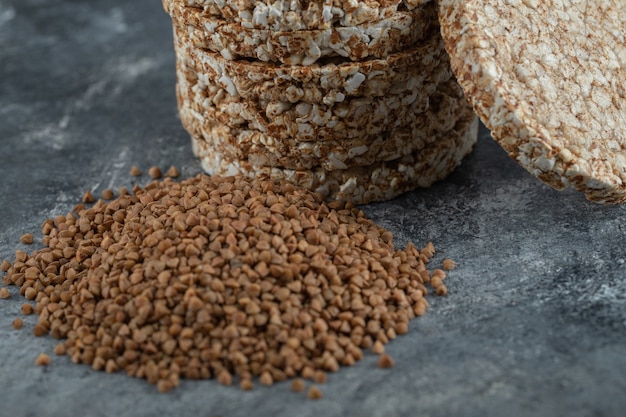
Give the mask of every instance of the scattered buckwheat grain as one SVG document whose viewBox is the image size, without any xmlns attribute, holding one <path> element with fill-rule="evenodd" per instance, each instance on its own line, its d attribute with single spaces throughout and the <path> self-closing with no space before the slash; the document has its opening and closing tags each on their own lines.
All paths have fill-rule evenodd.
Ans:
<svg viewBox="0 0 626 417">
<path fill-rule="evenodd" d="M 179 170 L 174 166 L 173 165 L 168 168 L 168 169 L 163 176 L 173 178 L 177 178 L 180 174 Z"/>
<path fill-rule="evenodd" d="M 443 285 L 443 281 L 440 275 L 434 275 L 431 280 L 431 284 L 434 288 L 438 288 L 439 286 Z"/>
<path fill-rule="evenodd" d="M 0 299 L 6 299 L 10 297 L 10 293 L 7 289 L 7 288 L 2 287 L 4 288 L 0 288 Z"/>
<path fill-rule="evenodd" d="M 114 197 L 114 192 L 110 189 L 106 188 L 108 189 L 104 189 L 101 194 L 102 198 L 106 200 L 112 200 Z"/>
<path fill-rule="evenodd" d="M 254 387 L 254 386 L 251 379 L 247 378 L 240 380 L 240 387 L 242 390 L 249 391 L 253 389 Z"/>
<path fill-rule="evenodd" d="M 327 381 L 327 377 L 326 373 L 322 370 L 318 370 L 314 372 L 313 379 L 315 383 L 321 384 L 325 383 Z"/>
<path fill-rule="evenodd" d="M 14 329 L 18 330 L 22 328 L 23 326 L 23 322 L 21 318 L 17 318 L 13 320 L 12 324 L 14 328 Z"/>
<path fill-rule="evenodd" d="M 48 332 L 47 327 L 41 324 L 37 324 L 33 329 L 33 333 L 36 337 L 40 337 L 45 336 Z"/>
<path fill-rule="evenodd" d="M 384 353 L 385 349 L 383 344 L 378 340 L 373 344 L 372 348 L 372 352 L 376 354 L 380 354 Z"/>
<path fill-rule="evenodd" d="M 232 385 L 232 376 L 229 371 L 225 370 L 227 369 L 222 369 L 217 375 L 217 379 L 220 384 L 230 386 L 228 385 Z"/>
<path fill-rule="evenodd" d="M 322 392 L 320 390 L 317 386 L 313 385 L 309 388 L 309 389 L 307 393 L 307 398 L 314 400 L 317 400 L 322 398 L 323 396 Z"/>
<path fill-rule="evenodd" d="M 261 374 L 259 379 L 261 384 L 264 385 L 268 386 L 273 384 L 274 381 L 273 380 L 272 376 L 269 371 L 265 371 L 262 373 Z"/>
<path fill-rule="evenodd" d="M 95 200 L 93 195 L 90 191 L 86 191 L 83 196 L 82 198 L 82 202 L 85 203 L 93 203 Z"/>
<path fill-rule="evenodd" d="M 140 169 L 137 166 L 133 165 L 130 170 L 130 172 L 129 172 L 131 176 L 136 177 L 140 176 L 142 173 Z"/>
<path fill-rule="evenodd" d="M 64 343 L 58 343 L 55 347 L 53 352 L 54 352 L 55 355 L 61 356 L 66 354 L 66 347 Z"/>
<path fill-rule="evenodd" d="M 157 384 L 157 390 L 161 393 L 165 393 L 169 391 L 173 388 L 174 388 L 174 384 L 170 380 L 166 379 L 162 379 L 157 381 L 156 386 Z"/>
<path fill-rule="evenodd" d="M 62 341 L 71 360 L 108 372 L 124 371 L 129 375 L 146 379 L 163 393 L 179 385 L 179 378 L 198 379 L 217 378 L 219 382 L 229 386 L 236 375 L 243 383 L 257 377 L 264 386 L 300 376 L 323 384 L 328 373 L 353 364 L 363 358 L 363 349 L 379 348 L 407 330 L 410 319 L 424 314 L 428 305 L 422 273 L 435 248 L 430 243 L 422 252 L 410 243 L 403 251 L 394 248 L 391 233 L 368 219 L 362 211 L 348 203 L 324 203 L 320 196 L 285 182 L 237 177 L 212 177 L 200 175 L 177 183 L 169 177 L 142 187 L 136 185 L 130 194 L 122 193 L 109 202 L 101 200 L 88 208 L 78 205 L 76 211 L 47 220 L 42 226 L 44 248 L 29 254 L 17 250 L 14 263 L 7 265 L 3 283 L 17 285 L 25 298 L 37 301 L 34 310 L 40 316 L 33 331 L 38 337 L 48 333 Z"/>
<path fill-rule="evenodd" d="M 446 278 L 446 273 L 444 270 L 440 269 L 436 269 L 432 272 L 432 276 L 435 277 L 440 277 L 442 280 Z"/>
<path fill-rule="evenodd" d="M 156 179 L 161 178 L 162 174 L 160 168 L 157 166 L 153 166 L 149 169 L 148 174 L 152 179 Z"/>
<path fill-rule="evenodd" d="M 379 356 L 378 363 L 378 367 L 385 369 L 393 367 L 394 363 L 393 359 L 386 353 L 384 353 Z"/>
<path fill-rule="evenodd" d="M 37 357 L 35 361 L 35 365 L 40 366 L 46 366 L 50 364 L 51 360 L 50 356 L 44 353 L 40 353 Z"/>
<path fill-rule="evenodd" d="M 444 259 L 442 263 L 443 269 L 447 271 L 449 271 L 453 270 L 456 266 L 456 262 L 450 259 Z"/>
<path fill-rule="evenodd" d="M 305 384 L 303 380 L 299 378 L 297 378 L 292 381 L 291 386 L 290 386 L 292 391 L 297 392 L 303 392 L 305 389 Z"/>
<path fill-rule="evenodd" d="M 24 244 L 32 244 L 34 240 L 33 235 L 30 233 L 25 233 L 27 234 L 23 234 L 20 238 L 20 242 Z"/>
<path fill-rule="evenodd" d="M 30 315 L 32 314 L 34 310 L 32 305 L 27 303 L 23 303 L 21 307 L 21 311 L 23 315 Z"/>
</svg>

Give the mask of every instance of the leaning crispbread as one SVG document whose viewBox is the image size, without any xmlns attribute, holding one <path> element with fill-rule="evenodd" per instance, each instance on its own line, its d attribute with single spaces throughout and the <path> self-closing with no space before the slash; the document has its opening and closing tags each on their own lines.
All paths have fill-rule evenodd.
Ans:
<svg viewBox="0 0 626 417">
<path fill-rule="evenodd" d="M 301 101 L 328 104 L 342 101 L 347 97 L 379 97 L 413 90 L 416 86 L 434 77 L 433 71 L 443 59 L 447 59 L 441 38 L 436 31 L 414 48 L 390 56 L 385 59 L 375 59 L 357 62 L 328 63 L 323 65 L 300 66 L 280 65 L 257 61 L 235 60 L 226 60 L 220 54 L 193 47 L 176 28 L 174 34 L 178 64 L 185 70 L 197 72 L 199 78 L 217 81 L 226 93 L 246 99 L 261 101 L 266 100 L 282 101 L 293 103 Z"/>
<path fill-rule="evenodd" d="M 229 156 L 234 159 L 246 160 L 253 165 L 268 166 L 292 169 L 313 169 L 319 167 L 329 171 L 358 166 L 370 165 L 378 161 L 392 160 L 414 152 L 437 140 L 455 126 L 458 119 L 467 119 L 474 112 L 461 94 L 450 96 L 442 92 L 437 92 L 431 99 L 431 107 L 426 111 L 416 116 L 412 123 L 381 133 L 365 135 L 359 138 L 316 141 L 302 141 L 297 138 L 279 139 L 250 128 L 234 128 L 214 121 L 204 112 L 199 112 L 189 103 L 181 101 L 179 107 L 182 124 L 192 137 L 206 141 L 219 155 Z"/>
<path fill-rule="evenodd" d="M 250 58 L 296 65 L 311 65 L 319 59 L 327 57 L 344 57 L 354 61 L 370 58 L 382 58 L 409 48 L 426 35 L 430 27 L 437 24 L 436 6 L 433 2 L 409 11 L 405 10 L 399 11 L 385 19 L 348 27 L 335 27 L 319 30 L 281 31 L 245 28 L 241 23 L 203 15 L 199 9 L 185 6 L 183 0 L 163 0 L 174 23 L 186 36 L 191 45 L 220 53 L 225 59 Z"/>
<path fill-rule="evenodd" d="M 245 27 L 278 31 L 327 29 L 336 26 L 354 26 L 368 22 L 372 22 L 385 19 L 392 15 L 399 10 L 406 9 L 411 10 L 430 2 L 431 0 L 332 0 L 311 1 L 305 0 L 238 0 L 234 1 L 216 0 L 177 0 L 184 1 L 187 6 L 202 8 L 204 15 L 218 17 L 239 22 Z M 167 11 L 167 3 L 174 0 L 164 0 L 164 5 Z"/>
<path fill-rule="evenodd" d="M 433 94 L 438 90 L 453 96 L 463 96 L 460 88 L 453 78 L 447 61 L 441 63 L 433 73 L 433 80 L 424 80 L 424 84 L 414 86 L 413 90 L 377 98 L 355 97 L 346 97 L 341 103 L 319 104 L 311 104 L 304 101 L 294 102 L 249 100 L 228 94 L 213 80 L 205 77 L 197 78 L 198 74 L 193 71 L 185 71 L 179 66 L 177 70 L 177 90 L 179 99 L 214 123 L 221 123 L 227 126 L 254 129 L 278 139 L 296 138 L 300 141 L 318 141 L 360 138 L 387 131 L 411 124 L 415 125 L 417 119 L 421 119 L 420 113 L 427 110 Z"/>
<path fill-rule="evenodd" d="M 459 120 L 454 128 L 427 146 L 413 153 L 391 161 L 380 161 L 368 166 L 329 171 L 321 169 L 305 170 L 293 170 L 252 165 L 247 161 L 231 159 L 217 152 L 205 140 L 192 138 L 193 153 L 200 158 L 204 170 L 211 175 L 243 175 L 252 177 L 263 174 L 279 179 L 284 179 L 313 191 L 321 193 L 325 198 L 332 200 L 351 201 L 358 205 L 374 201 L 388 200 L 404 192 L 420 187 L 427 187 L 449 175 L 461 162 L 464 156 L 470 152 L 477 139 L 478 120 L 472 112 L 469 117 Z"/>
<path fill-rule="evenodd" d="M 620 203 L 626 201 L 626 53 L 626 2 L 622 0 L 607 0 L 566 2 L 550 0 L 439 0 L 439 14 L 442 31 L 453 69 L 469 100 L 496 140 L 527 170 L 548 184 L 558 189 L 572 187 L 584 193 L 589 200 L 606 203 Z"/>
</svg>

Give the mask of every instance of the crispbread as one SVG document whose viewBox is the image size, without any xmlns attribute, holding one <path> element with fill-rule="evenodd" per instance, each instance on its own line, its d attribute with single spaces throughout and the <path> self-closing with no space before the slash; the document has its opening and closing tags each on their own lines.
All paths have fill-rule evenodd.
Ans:
<svg viewBox="0 0 626 417">
<path fill-rule="evenodd" d="M 370 0 L 325 0 L 319 1 L 297 0 L 239 0 L 235 1 L 215 0 L 164 0 L 164 6 L 167 11 L 167 2 L 176 1 L 184 1 L 187 6 L 202 8 L 204 14 L 208 16 L 215 16 L 239 22 L 246 27 L 282 31 L 325 29 L 335 26 L 354 26 L 367 22 L 372 22 L 385 19 L 397 11 L 404 9 L 411 10 L 427 3 L 432 0 L 384 0 L 380 1 Z"/>
<path fill-rule="evenodd" d="M 178 66 L 177 89 L 179 101 L 186 103 L 197 112 L 214 123 L 218 122 L 228 126 L 256 129 L 262 133 L 280 139 L 296 138 L 300 141 L 319 141 L 366 137 L 410 124 L 417 125 L 421 124 L 419 114 L 427 110 L 431 98 L 437 90 L 452 97 L 462 97 L 462 91 L 452 76 L 448 61 L 441 63 L 434 73 L 432 79 L 421 85 L 415 85 L 414 89 L 403 93 L 374 98 L 358 97 L 346 97 L 341 103 L 319 104 L 311 104 L 301 101 L 294 103 L 275 101 L 268 102 L 243 99 L 226 94 L 216 81 L 205 77 L 195 78 L 198 74 L 192 71 L 184 71 Z"/>
<path fill-rule="evenodd" d="M 219 154 L 236 159 L 248 161 L 251 165 L 268 166 L 290 169 L 313 169 L 319 167 L 329 171 L 358 166 L 370 165 L 378 161 L 392 160 L 414 152 L 438 140 L 454 127 L 458 119 L 467 119 L 474 112 L 463 96 L 451 97 L 439 92 L 433 96 L 433 104 L 429 110 L 418 115 L 411 124 L 398 127 L 391 131 L 366 135 L 359 138 L 317 141 L 301 141 L 296 138 L 278 139 L 249 128 L 232 128 L 214 121 L 183 102 L 179 108 L 182 124 L 191 136 L 205 141 Z"/>
<path fill-rule="evenodd" d="M 246 161 L 231 159 L 215 151 L 208 142 L 192 137 L 192 147 L 195 155 L 200 158 L 203 169 L 211 175 L 244 175 L 250 177 L 267 174 L 270 178 L 284 179 L 310 190 L 320 193 L 329 200 L 351 201 L 358 204 L 387 200 L 409 190 L 419 187 L 427 187 L 449 175 L 461 162 L 464 156 L 470 152 L 477 139 L 478 120 L 472 112 L 470 117 L 458 121 L 454 129 L 448 132 L 446 136 L 413 153 L 391 161 L 379 162 L 363 167 L 353 167 L 342 170 L 327 171 L 322 169 L 304 170 L 293 170 L 253 165 Z"/>
<path fill-rule="evenodd" d="M 413 89 L 427 80 L 434 78 L 433 69 L 437 68 L 442 59 L 447 59 L 440 35 L 435 31 L 418 45 L 411 49 L 391 55 L 385 59 L 374 59 L 357 62 L 347 62 L 319 64 L 304 66 L 278 65 L 266 62 L 239 60 L 227 60 L 217 53 L 193 47 L 179 30 L 175 28 L 174 35 L 178 65 L 185 70 L 198 72 L 198 77 L 204 77 L 208 80 L 216 80 L 226 93 L 255 101 L 272 101 L 319 103 L 329 104 L 342 101 L 347 97 L 380 97 Z"/>
<path fill-rule="evenodd" d="M 589 200 L 605 203 L 620 203 L 626 201 L 626 48 L 626 3 L 622 0 L 607 0 L 566 2 L 550 0 L 439 0 L 439 14 L 442 32 L 454 71 L 469 100 L 494 137 L 521 165 L 538 178 L 557 189 L 572 187 L 584 193 Z"/>
<path fill-rule="evenodd" d="M 164 0 L 175 26 L 186 32 L 186 37 L 193 46 L 219 52 L 225 59 L 248 58 L 278 62 L 295 65 L 310 65 L 321 58 L 339 56 L 355 61 L 367 58 L 382 58 L 409 48 L 426 35 L 430 27 L 437 22 L 436 4 L 430 3 L 412 10 L 398 11 L 385 19 L 372 22 L 365 22 L 357 26 L 343 27 L 335 27 L 321 30 L 281 31 L 245 28 L 241 23 L 203 15 L 199 9 L 187 6 L 180 0 Z"/>
</svg>

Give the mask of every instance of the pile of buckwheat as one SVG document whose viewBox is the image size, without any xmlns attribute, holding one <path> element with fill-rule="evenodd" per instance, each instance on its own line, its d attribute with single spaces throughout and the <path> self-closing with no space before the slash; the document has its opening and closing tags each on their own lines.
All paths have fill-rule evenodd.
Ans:
<svg viewBox="0 0 626 417">
<path fill-rule="evenodd" d="M 420 251 L 410 244 L 403 250 L 394 249 L 391 233 L 368 219 L 363 212 L 349 203 L 324 203 L 320 196 L 286 182 L 238 177 L 212 177 L 200 175 L 178 183 L 169 177 L 123 193 L 109 203 L 99 199 L 93 206 L 78 205 L 72 213 L 47 220 L 42 226 L 44 248 L 29 254 L 17 250 L 14 262 L 2 261 L 3 284 L 20 286 L 20 293 L 36 303 L 33 311 L 40 316 L 33 334 L 64 339 L 55 349 L 56 354 L 68 354 L 73 362 L 91 365 L 95 370 L 124 371 L 131 376 L 144 378 L 164 392 L 178 385 L 180 378 L 197 379 L 215 378 L 222 384 L 231 385 L 235 376 L 242 389 L 253 389 L 253 379 L 266 386 L 295 376 L 323 383 L 327 373 L 356 363 L 368 348 L 382 355 L 378 366 L 392 367 L 393 361 L 384 352 L 385 343 L 408 330 L 409 320 L 424 313 L 427 307 L 425 284 L 430 283 L 438 294 L 446 294 L 445 271 L 438 269 L 431 274 L 425 266 L 435 252 L 432 243 Z M 291 385 L 296 392 L 305 389 L 299 378 Z M 322 397 L 314 385 L 309 391 L 309 398 Z M 31 314 L 30 304 L 24 304 L 23 314 Z M 38 364 L 47 364 L 50 359 L 37 359 Z M 455 266 L 446 259 L 446 270 Z"/>
</svg>

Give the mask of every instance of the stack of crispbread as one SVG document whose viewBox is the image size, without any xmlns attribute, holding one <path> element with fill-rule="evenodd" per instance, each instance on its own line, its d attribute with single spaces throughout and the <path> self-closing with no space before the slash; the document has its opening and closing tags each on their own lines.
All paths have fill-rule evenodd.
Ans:
<svg viewBox="0 0 626 417">
<path fill-rule="evenodd" d="M 478 121 L 453 76 L 439 31 L 436 2 L 428 0 L 312 0 L 163 0 L 164 7 L 172 18 L 177 58 L 177 88 L 180 118 L 192 137 L 193 150 L 208 173 L 221 175 L 242 174 L 248 176 L 267 174 L 275 178 L 285 178 L 332 199 L 364 203 L 389 199 L 407 190 L 427 186 L 448 175 L 471 149 L 476 140 Z"/>
</svg>

